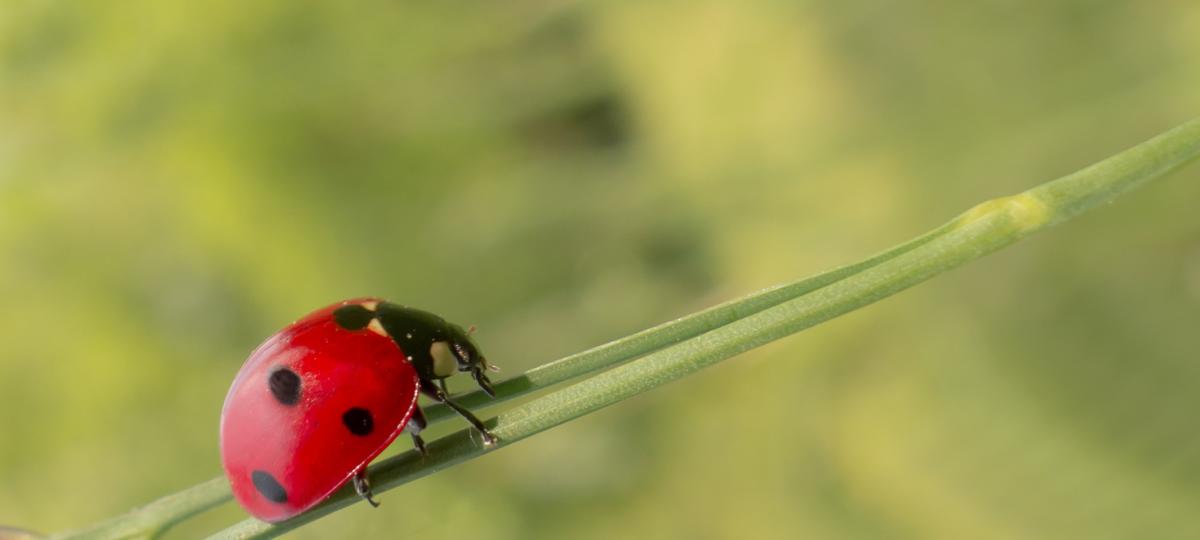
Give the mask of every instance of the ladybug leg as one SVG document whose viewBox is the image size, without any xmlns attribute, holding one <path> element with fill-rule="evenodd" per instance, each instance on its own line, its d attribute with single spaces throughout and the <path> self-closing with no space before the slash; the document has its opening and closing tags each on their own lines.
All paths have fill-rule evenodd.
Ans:
<svg viewBox="0 0 1200 540">
<path fill-rule="evenodd" d="M 373 495 L 367 475 L 366 467 L 364 467 L 357 472 L 353 478 L 353 485 L 356 492 L 359 496 L 363 498 L 374 507 L 378 507 L 380 504 L 373 499 Z"/>
<path fill-rule="evenodd" d="M 467 421 L 481 433 L 485 446 L 489 446 L 497 442 L 497 438 L 489 432 L 483 423 L 477 417 L 464 407 L 451 400 L 445 391 L 438 386 L 430 382 L 422 381 L 421 386 L 421 391 L 435 400 L 448 406 Z"/>
<path fill-rule="evenodd" d="M 423 456 L 428 455 L 424 441 L 419 433 L 427 426 L 427 421 L 421 409 L 417 406 L 413 412 L 412 416 L 406 426 L 406 430 L 409 431 L 413 440 L 414 448 Z"/>
</svg>

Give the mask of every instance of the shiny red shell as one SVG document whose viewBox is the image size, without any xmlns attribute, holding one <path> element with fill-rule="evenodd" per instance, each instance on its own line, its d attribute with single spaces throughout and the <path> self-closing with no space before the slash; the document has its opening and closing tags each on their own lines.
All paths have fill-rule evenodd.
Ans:
<svg viewBox="0 0 1200 540">
<path fill-rule="evenodd" d="M 236 499 L 252 515 L 272 523 L 300 514 L 328 497 L 384 450 L 403 430 L 416 408 L 419 376 L 395 341 L 370 329 L 351 331 L 336 324 L 331 312 L 347 304 L 369 304 L 380 300 L 366 298 L 340 302 L 307 315 L 269 338 L 252 353 L 236 377 L 225 400 L 221 418 L 220 437 L 222 463 Z M 364 421 L 362 410 L 370 417 Z"/>
</svg>

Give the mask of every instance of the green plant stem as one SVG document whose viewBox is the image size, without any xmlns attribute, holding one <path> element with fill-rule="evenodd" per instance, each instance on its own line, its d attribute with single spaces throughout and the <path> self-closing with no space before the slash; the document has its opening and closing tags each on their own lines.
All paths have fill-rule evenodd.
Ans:
<svg viewBox="0 0 1200 540">
<path fill-rule="evenodd" d="M 164 497 L 130 512 L 105 521 L 83 530 L 53 535 L 48 538 L 99 539 L 155 538 L 176 524 L 228 501 L 231 497 L 228 485 L 224 478 L 216 478 Z"/>
<path fill-rule="evenodd" d="M 893 255 L 800 296 L 762 310 L 534 400 L 498 416 L 493 432 L 502 442 L 485 449 L 464 430 L 436 442 L 425 459 L 411 452 L 384 461 L 370 471 L 381 492 L 507 445 L 697 371 L 702 368 L 874 302 L 1080 214 L 1181 165 L 1200 154 L 1200 118 L 1088 168 L 1017 195 L 995 199 L 979 205 Z M 211 538 L 270 538 L 357 502 L 352 492 L 344 489 L 315 510 L 277 526 L 250 519 L 225 530 Z"/>
<path fill-rule="evenodd" d="M 640 359 L 619 366 L 509 410 L 494 420 L 492 429 L 501 443 L 486 449 L 465 429 L 431 443 L 426 458 L 411 451 L 380 462 L 369 472 L 378 493 L 512 443 L 588 413 L 679 378 L 724 359 L 867 305 L 1100 205 L 1200 155 L 1200 122 L 1199 118 L 1090 167 L 1022 193 L 985 202 L 927 234 L 860 263 L 736 300 L 546 365 L 497 386 L 503 400 L 646 355 Z M 220 502 L 201 498 L 195 508 L 175 508 L 163 503 L 219 481 L 218 479 L 169 497 L 107 523 L 109 532 L 163 530 L 170 524 L 228 499 L 227 487 Z M 343 489 L 317 508 L 286 523 L 271 525 L 250 518 L 219 533 L 212 538 L 270 538 L 357 502 L 352 490 Z M 488 403 L 478 393 L 465 396 L 463 401 L 474 408 Z M 448 413 L 431 407 L 429 416 L 444 419 Z M 139 523 L 151 528 L 124 528 L 123 520 Z M 138 515 L 150 507 L 162 514 Z M 103 534 L 94 538 L 118 538 L 124 536 Z"/>
</svg>

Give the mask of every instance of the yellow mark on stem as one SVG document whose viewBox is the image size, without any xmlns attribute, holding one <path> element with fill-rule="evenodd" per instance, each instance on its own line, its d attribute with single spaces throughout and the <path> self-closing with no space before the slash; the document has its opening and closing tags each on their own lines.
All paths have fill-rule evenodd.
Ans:
<svg viewBox="0 0 1200 540">
<path fill-rule="evenodd" d="M 1022 193 L 1016 195 L 989 200 L 970 209 L 961 216 L 961 223 L 969 223 L 1002 215 L 1008 218 L 1018 232 L 1030 232 L 1041 228 L 1050 222 L 1053 214 L 1052 209 L 1036 196 L 1028 193 Z"/>
</svg>

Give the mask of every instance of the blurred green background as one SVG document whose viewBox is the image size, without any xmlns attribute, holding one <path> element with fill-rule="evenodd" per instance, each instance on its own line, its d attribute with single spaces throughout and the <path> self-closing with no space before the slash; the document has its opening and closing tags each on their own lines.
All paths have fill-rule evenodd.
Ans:
<svg viewBox="0 0 1200 540">
<path fill-rule="evenodd" d="M 0 12 L 0 410 L 0 522 L 46 531 L 83 526 L 220 474 L 216 423 L 232 375 L 259 341 L 300 314 L 344 297 L 377 294 L 478 327 L 481 344 L 508 375 L 726 299 L 865 257 L 931 228 L 979 201 L 1024 189 L 1114 153 L 1200 113 L 1200 5 L 1195 2 L 815 1 L 470 2 L 66 2 L 7 0 Z M 1194 166 L 1106 208 L 881 303 L 495 453 L 383 495 L 377 511 L 361 504 L 291 534 L 295 538 L 1034 538 L 1194 538 L 1200 535 L 1200 219 L 1200 167 Z M 195 538 L 245 517 L 230 503 L 172 532 L 171 538 Z"/>
</svg>

